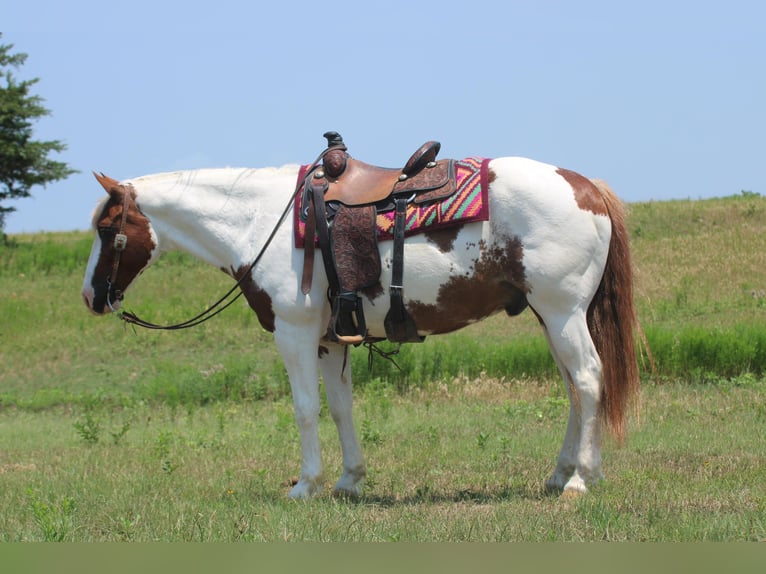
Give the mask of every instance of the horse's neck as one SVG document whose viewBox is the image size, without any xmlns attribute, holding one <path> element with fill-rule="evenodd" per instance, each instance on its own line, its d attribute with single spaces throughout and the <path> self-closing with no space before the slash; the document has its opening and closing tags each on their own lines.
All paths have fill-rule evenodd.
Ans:
<svg viewBox="0 0 766 574">
<path fill-rule="evenodd" d="M 244 169 L 214 169 L 178 172 L 148 176 L 131 181 L 137 193 L 137 203 L 152 224 L 162 251 L 181 250 L 224 270 L 235 269 L 252 259 L 271 228 L 275 225 L 294 188 L 298 166 L 286 166 L 282 168 Z"/>
</svg>

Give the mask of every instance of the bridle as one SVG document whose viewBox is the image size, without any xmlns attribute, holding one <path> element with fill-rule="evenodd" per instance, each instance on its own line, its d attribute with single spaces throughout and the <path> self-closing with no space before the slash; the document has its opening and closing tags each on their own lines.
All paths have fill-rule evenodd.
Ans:
<svg viewBox="0 0 766 574">
<path fill-rule="evenodd" d="M 106 303 L 112 311 L 116 311 L 112 305 L 111 296 L 114 292 L 115 301 L 120 301 L 123 297 L 121 290 L 113 290 L 113 286 L 115 285 L 122 255 L 127 246 L 127 237 L 125 230 L 127 220 L 128 204 L 132 190 L 126 189 L 123 198 L 123 206 L 119 228 L 113 239 L 113 248 L 115 253 L 112 264 L 112 268 L 110 276 L 106 282 Z M 98 227 L 99 237 L 115 228 L 110 227 Z"/>
</svg>

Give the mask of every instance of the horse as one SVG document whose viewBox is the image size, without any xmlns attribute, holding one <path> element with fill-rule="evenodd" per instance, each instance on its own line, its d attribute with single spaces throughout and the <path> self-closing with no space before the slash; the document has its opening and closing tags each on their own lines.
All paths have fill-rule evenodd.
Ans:
<svg viewBox="0 0 766 574">
<path fill-rule="evenodd" d="M 626 435 L 627 417 L 639 389 L 635 334 L 639 328 L 633 298 L 633 275 L 624 205 L 606 183 L 557 166 L 522 157 L 500 157 L 487 160 L 488 219 L 406 237 L 403 249 L 405 266 L 404 301 L 421 337 L 449 333 L 503 311 L 512 316 L 528 308 L 536 315 L 563 380 L 569 401 L 568 421 L 555 467 L 543 486 L 553 494 L 582 494 L 603 478 L 601 464 L 602 434 L 607 428 L 620 444 Z M 287 218 L 285 204 L 296 200 L 300 164 L 279 167 L 202 169 L 153 174 L 119 181 L 103 174 L 94 174 L 106 193 L 96 207 L 91 224 L 95 235 L 85 273 L 81 297 L 94 314 L 122 313 L 121 301 L 134 280 L 165 251 L 182 250 L 224 271 L 233 278 L 264 329 L 271 331 L 288 375 L 300 439 L 302 469 L 287 496 L 298 500 L 312 497 L 323 489 L 323 471 L 318 432 L 320 373 L 342 452 L 342 471 L 331 494 L 354 498 L 361 497 L 367 468 L 352 417 L 352 382 L 348 359 L 349 347 L 326 337 L 331 313 L 327 272 L 320 264 L 313 267 L 309 292 L 302 290 L 304 251 L 294 240 L 295 219 Z M 377 243 L 382 262 L 379 292 L 366 295 L 367 335 L 375 340 L 386 339 L 384 326 L 394 253 L 391 240 Z"/>
</svg>

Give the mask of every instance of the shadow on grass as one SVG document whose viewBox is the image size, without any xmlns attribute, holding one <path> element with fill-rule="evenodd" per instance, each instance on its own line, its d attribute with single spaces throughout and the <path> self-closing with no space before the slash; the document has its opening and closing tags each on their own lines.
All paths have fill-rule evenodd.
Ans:
<svg viewBox="0 0 766 574">
<path fill-rule="evenodd" d="M 480 489 L 470 488 L 444 492 L 438 492 L 425 488 L 419 488 L 413 493 L 402 496 L 390 495 L 364 495 L 356 499 L 343 499 L 352 504 L 387 507 L 410 506 L 430 504 L 462 503 L 487 504 L 515 500 L 539 501 L 558 497 L 560 493 L 554 492 L 549 492 L 542 488 L 536 490 L 522 485 L 515 486 L 509 485 L 494 488 Z"/>
</svg>

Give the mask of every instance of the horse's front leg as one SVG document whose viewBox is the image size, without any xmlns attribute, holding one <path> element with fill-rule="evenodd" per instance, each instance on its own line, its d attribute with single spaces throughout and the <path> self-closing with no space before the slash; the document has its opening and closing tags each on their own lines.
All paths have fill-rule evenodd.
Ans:
<svg viewBox="0 0 766 574">
<path fill-rule="evenodd" d="M 356 498 L 361 495 L 366 471 L 366 467 L 354 425 L 352 411 L 353 404 L 350 356 L 348 347 L 331 344 L 320 347 L 320 365 L 331 414 L 337 428 L 343 456 L 343 473 L 333 489 L 334 495 Z"/>
<path fill-rule="evenodd" d="M 292 393 L 296 421 L 299 428 L 302 458 L 301 473 L 299 480 L 289 493 L 290 498 L 300 499 L 308 498 L 322 490 L 322 464 L 318 432 L 318 421 L 320 408 L 318 370 L 318 340 L 315 331 L 303 325 L 295 325 L 277 320 L 275 331 L 275 341 L 283 360 L 288 375 Z"/>
</svg>

